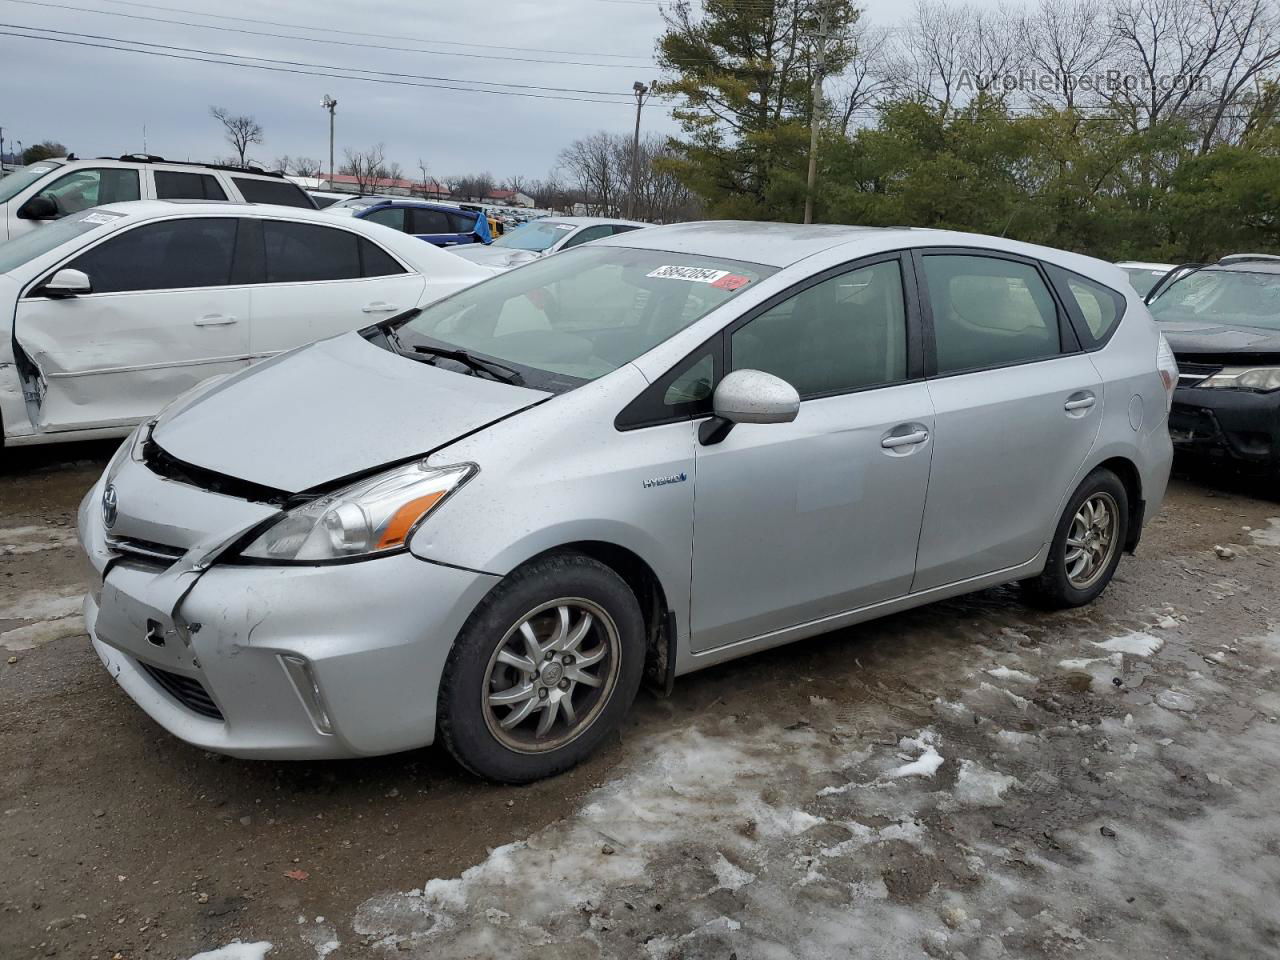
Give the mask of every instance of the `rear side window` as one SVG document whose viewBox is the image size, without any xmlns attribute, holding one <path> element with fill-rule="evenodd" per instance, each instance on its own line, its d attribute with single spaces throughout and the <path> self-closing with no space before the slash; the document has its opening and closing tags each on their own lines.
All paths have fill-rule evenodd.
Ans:
<svg viewBox="0 0 1280 960">
<path fill-rule="evenodd" d="M 160 199 L 187 199 L 226 200 L 225 193 L 215 177 L 211 175 L 185 172 L 156 170 L 154 174 L 156 197 Z"/>
<path fill-rule="evenodd" d="M 605 237 L 612 234 L 612 227 L 605 225 L 598 225 L 583 229 L 568 240 L 561 249 L 567 249 Z"/>
<path fill-rule="evenodd" d="M 75 259 L 69 266 L 84 272 L 89 276 L 94 293 L 104 293 L 208 287 L 226 285 L 230 283 L 238 222 L 233 218 L 188 218 L 143 225 L 110 239 Z"/>
<path fill-rule="evenodd" d="M 372 222 L 381 224 L 405 233 L 406 209 L 402 207 L 389 207 L 372 211 L 362 218 Z"/>
<path fill-rule="evenodd" d="M 247 202 L 273 204 L 311 209 L 315 208 L 309 197 L 301 188 L 286 180 L 274 180 L 233 177 L 233 181 Z"/>
<path fill-rule="evenodd" d="M 938 373 L 942 374 L 1044 359 L 1061 353 L 1056 305 L 1040 273 L 1032 266 L 1021 262 L 974 255 L 926 255 L 922 258 L 932 314 Z"/>
<path fill-rule="evenodd" d="M 375 244 L 362 237 L 359 241 L 363 277 L 379 277 L 406 273 L 406 271 L 396 260 Z"/>
<path fill-rule="evenodd" d="M 1061 297 L 1067 304 L 1078 333 L 1085 346 L 1097 346 L 1108 340 L 1123 315 L 1126 302 L 1124 296 L 1118 292 L 1097 282 L 1053 265 L 1046 265 L 1051 278 Z M 1080 329 L 1082 320 L 1084 329 Z"/>
<path fill-rule="evenodd" d="M 617 235 L 627 233 L 641 228 L 637 227 L 639 226 L 619 224 L 615 224 L 612 228 L 613 235 Z"/>
<path fill-rule="evenodd" d="M 463 213 L 458 214 L 448 214 L 451 225 L 452 231 L 459 233 L 469 233 L 475 230 L 478 216 L 470 215 Z"/>
<path fill-rule="evenodd" d="M 445 234 L 458 232 L 451 223 L 447 214 L 442 211 L 417 208 L 412 208 L 408 211 L 411 228 L 408 232 L 415 234 Z"/>
<path fill-rule="evenodd" d="M 263 224 L 267 283 L 307 282 L 358 278 L 362 275 L 358 235 L 348 231 L 319 225 L 267 220 Z"/>
</svg>

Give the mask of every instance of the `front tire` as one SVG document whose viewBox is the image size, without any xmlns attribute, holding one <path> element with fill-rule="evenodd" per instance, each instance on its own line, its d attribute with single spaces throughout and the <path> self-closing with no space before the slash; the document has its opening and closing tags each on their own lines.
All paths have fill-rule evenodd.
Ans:
<svg viewBox="0 0 1280 960">
<path fill-rule="evenodd" d="M 461 765 L 483 778 L 510 783 L 524 783 L 561 773 L 582 761 L 619 725 L 635 697 L 641 681 L 645 648 L 643 616 L 634 593 L 612 569 L 584 555 L 562 554 L 538 559 L 512 573 L 491 591 L 467 620 L 449 657 L 442 678 L 438 727 L 445 746 Z"/>
<path fill-rule="evenodd" d="M 1064 609 L 1085 605 L 1096 599 L 1110 582 L 1118 565 L 1128 531 L 1129 517 L 1128 494 L 1123 484 L 1111 470 L 1100 468 L 1087 475 L 1070 499 L 1059 521 L 1044 570 L 1038 577 L 1023 583 L 1029 598 L 1038 606 L 1048 609 Z"/>
</svg>

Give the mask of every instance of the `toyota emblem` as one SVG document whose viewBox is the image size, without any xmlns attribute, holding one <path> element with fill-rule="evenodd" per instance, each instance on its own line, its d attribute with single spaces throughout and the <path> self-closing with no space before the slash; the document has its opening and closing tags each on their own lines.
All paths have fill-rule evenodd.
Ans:
<svg viewBox="0 0 1280 960">
<path fill-rule="evenodd" d="M 108 484 L 103 492 L 101 504 L 104 524 L 109 529 L 113 527 L 116 521 L 118 512 L 118 502 L 117 493 L 114 485 Z"/>
</svg>

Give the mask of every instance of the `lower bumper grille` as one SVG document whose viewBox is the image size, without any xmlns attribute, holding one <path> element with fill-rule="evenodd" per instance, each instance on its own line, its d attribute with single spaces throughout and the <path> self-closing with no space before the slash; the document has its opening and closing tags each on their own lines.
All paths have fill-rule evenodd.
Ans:
<svg viewBox="0 0 1280 960">
<path fill-rule="evenodd" d="M 222 721 L 224 717 L 200 682 L 194 679 L 169 672 L 153 666 L 140 660 L 140 665 L 151 678 L 175 699 L 192 712 L 211 719 Z"/>
</svg>

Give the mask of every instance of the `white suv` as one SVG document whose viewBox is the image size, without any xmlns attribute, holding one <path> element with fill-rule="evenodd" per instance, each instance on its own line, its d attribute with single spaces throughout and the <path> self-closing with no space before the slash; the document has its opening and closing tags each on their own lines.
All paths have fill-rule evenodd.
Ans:
<svg viewBox="0 0 1280 960">
<path fill-rule="evenodd" d="M 47 223 L 103 204 L 143 199 L 234 200 L 316 209 L 306 192 L 280 174 L 229 166 L 172 162 L 153 155 L 128 155 L 117 158 L 79 159 L 72 157 L 48 159 L 27 165 L 0 180 L 0 243 Z"/>
</svg>

